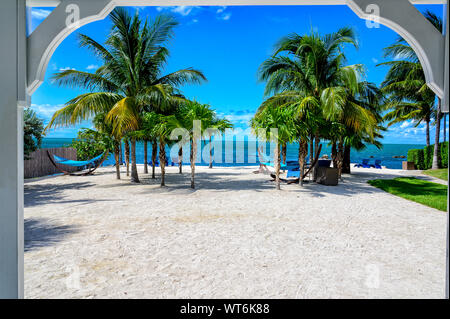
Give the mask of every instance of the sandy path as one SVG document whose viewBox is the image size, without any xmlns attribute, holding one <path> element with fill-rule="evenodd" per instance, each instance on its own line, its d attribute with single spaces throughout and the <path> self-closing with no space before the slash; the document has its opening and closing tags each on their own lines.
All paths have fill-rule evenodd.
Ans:
<svg viewBox="0 0 450 319">
<path fill-rule="evenodd" d="M 189 190 L 188 166 L 183 176 L 176 174 L 176 168 L 169 167 L 167 178 L 168 187 L 162 189 L 147 176 L 141 175 L 144 185 L 131 185 L 126 178 L 116 182 L 112 168 L 103 168 L 97 175 L 88 177 L 58 177 L 29 182 L 25 184 L 25 230 L 26 234 L 25 271 L 25 297 L 30 298 L 104 298 L 109 297 L 188 298 L 365 298 L 369 297 L 406 298 L 439 298 L 444 297 L 446 213 L 390 195 L 367 184 L 366 180 L 373 177 L 395 177 L 402 171 L 358 169 L 336 188 L 309 184 L 302 189 L 297 185 L 282 186 L 283 191 L 276 191 L 267 176 L 252 174 L 252 168 L 197 168 L 197 191 Z"/>
</svg>

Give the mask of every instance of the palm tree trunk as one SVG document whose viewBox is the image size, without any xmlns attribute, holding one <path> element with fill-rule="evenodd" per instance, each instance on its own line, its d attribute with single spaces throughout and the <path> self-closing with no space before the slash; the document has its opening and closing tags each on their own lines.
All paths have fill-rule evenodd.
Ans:
<svg viewBox="0 0 450 319">
<path fill-rule="evenodd" d="M 165 186 L 165 164 L 166 160 L 165 145 L 164 141 L 161 139 L 160 138 L 159 147 L 159 156 L 161 172 L 161 186 Z"/>
<path fill-rule="evenodd" d="M 428 118 L 425 119 L 426 125 L 426 146 L 430 146 L 430 119 Z"/>
<path fill-rule="evenodd" d="M 213 166 L 212 161 L 213 157 L 212 150 L 212 138 L 213 137 L 209 136 L 209 152 L 210 156 L 209 163 L 209 168 L 212 168 Z"/>
<path fill-rule="evenodd" d="M 192 137 L 191 144 L 190 157 L 191 175 L 191 188 L 195 189 L 195 157 L 197 149 L 196 142 L 197 141 L 193 138 Z"/>
<path fill-rule="evenodd" d="M 122 141 L 119 141 L 119 145 L 120 161 L 120 165 L 122 165 L 124 161 L 123 160 L 123 154 Z"/>
<path fill-rule="evenodd" d="M 131 167 L 131 181 L 134 183 L 140 183 L 137 170 L 136 159 L 136 139 L 134 138 L 132 138 L 131 143 L 131 160 L 132 164 Z"/>
<path fill-rule="evenodd" d="M 309 158 L 310 156 L 309 160 L 310 164 L 313 160 L 314 158 L 314 140 L 313 135 L 310 135 L 310 153 Z"/>
<path fill-rule="evenodd" d="M 446 141 L 446 121 L 447 115 L 445 112 L 443 115 L 444 121 L 443 126 L 444 124 L 443 131 L 443 140 L 445 144 Z"/>
<path fill-rule="evenodd" d="M 125 153 L 126 171 L 126 175 L 129 176 L 130 174 L 130 147 L 129 142 L 126 138 L 125 141 Z"/>
<path fill-rule="evenodd" d="M 275 168 L 276 180 L 275 178 L 276 185 L 276 189 L 278 190 L 282 189 L 280 187 L 280 164 L 281 160 L 280 155 L 280 146 L 278 141 L 276 141 L 275 144 L 274 157 L 275 163 Z"/>
<path fill-rule="evenodd" d="M 155 174 L 156 161 L 157 155 L 157 144 L 156 140 L 154 141 L 152 141 L 152 179 L 156 179 Z"/>
<path fill-rule="evenodd" d="M 343 157 L 343 143 L 341 139 L 338 143 L 337 148 L 337 160 L 338 176 L 341 180 L 342 179 L 342 175 Z"/>
<path fill-rule="evenodd" d="M 114 144 L 114 155 L 115 159 L 116 175 L 116 179 L 120 180 L 121 179 L 120 174 L 120 140 L 119 142 L 115 141 Z"/>
<path fill-rule="evenodd" d="M 332 145 L 331 152 L 331 156 L 333 164 L 333 168 L 337 168 L 338 164 L 337 166 L 337 146 L 336 142 L 333 142 Z"/>
<path fill-rule="evenodd" d="M 305 158 L 307 155 L 308 151 L 308 147 L 307 142 L 303 140 L 299 140 L 299 160 L 298 158 L 300 170 L 299 182 L 300 186 L 303 186 L 303 179 L 305 163 Z"/>
<path fill-rule="evenodd" d="M 184 148 L 180 147 L 178 153 L 179 169 L 179 174 L 182 174 L 182 167 L 183 153 L 183 149 Z"/>
<path fill-rule="evenodd" d="M 320 142 L 320 138 L 317 132 L 316 131 L 314 142 L 315 140 L 315 145 L 314 149 L 316 153 L 317 152 L 319 148 Z M 317 162 L 314 167 L 313 170 L 313 181 L 316 182 L 317 174 L 316 174 L 318 166 L 318 162 Z M 315 154 L 311 160 L 311 163 L 313 159 L 314 159 L 317 154 L 313 153 Z"/>
<path fill-rule="evenodd" d="M 147 142 L 148 141 L 144 140 L 144 174 L 148 174 L 148 155 Z"/>
<path fill-rule="evenodd" d="M 282 143 L 282 154 L 283 164 L 286 164 L 287 149 L 287 145 L 286 143 Z"/>
<path fill-rule="evenodd" d="M 316 133 L 315 138 L 315 145 L 314 149 L 317 151 L 319 149 L 320 139 L 319 135 Z M 314 155 L 316 155 L 315 153 Z"/>
<path fill-rule="evenodd" d="M 439 169 L 439 149 L 440 131 L 441 111 L 441 100 L 442 99 L 438 98 L 438 107 L 436 111 L 435 128 L 435 140 L 434 151 L 433 156 L 432 169 Z"/>
<path fill-rule="evenodd" d="M 347 145 L 344 146 L 343 161 L 342 173 L 350 174 L 351 172 L 351 153 L 351 149 L 350 145 L 345 144 Z"/>
</svg>

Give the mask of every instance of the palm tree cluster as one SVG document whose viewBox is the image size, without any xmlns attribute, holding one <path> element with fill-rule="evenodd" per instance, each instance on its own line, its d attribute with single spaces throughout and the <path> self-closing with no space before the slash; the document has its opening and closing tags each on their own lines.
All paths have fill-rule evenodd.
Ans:
<svg viewBox="0 0 450 319">
<path fill-rule="evenodd" d="M 267 132 L 271 129 L 278 129 L 278 134 L 266 134 L 265 138 L 275 143 L 275 151 L 276 185 L 279 190 L 280 153 L 279 146 L 285 156 L 286 143 L 298 142 L 298 160 L 301 172 L 300 179 L 301 184 L 309 144 L 310 158 L 314 158 L 314 150 L 318 150 L 321 140 L 328 140 L 332 146 L 332 157 L 334 165 L 339 171 L 339 175 L 350 168 L 349 154 L 351 146 L 361 150 L 368 142 L 380 146 L 377 138 L 381 137 L 380 133 L 383 129 L 381 111 L 383 96 L 377 86 L 364 80 L 364 69 L 362 65 L 345 65 L 346 59 L 344 49 L 346 45 L 358 47 L 354 31 L 350 28 L 343 28 L 334 33 L 323 36 L 313 32 L 307 35 L 293 34 L 283 38 L 276 44 L 273 56 L 262 63 L 259 72 L 259 79 L 266 82 L 265 94 L 268 98 L 261 105 L 251 122 L 252 128 L 256 131 L 263 129 Z"/>
<path fill-rule="evenodd" d="M 381 86 L 383 92 L 387 97 L 385 106 L 388 111 L 383 118 L 389 122 L 388 126 L 405 121 L 410 121 L 414 122 L 416 127 L 425 122 L 426 140 L 426 145 L 430 146 L 430 124 L 434 120 L 436 130 L 435 139 L 435 143 L 432 168 L 437 170 L 439 163 L 438 154 L 440 131 L 441 109 L 441 99 L 438 98 L 437 107 L 435 102 L 436 98 L 434 93 L 427 85 L 424 72 L 419 59 L 413 49 L 401 36 L 395 43 L 385 49 L 384 56 L 394 60 L 378 64 L 390 67 Z M 436 29 L 442 32 L 443 20 L 430 11 L 426 11 L 424 15 Z"/>
<path fill-rule="evenodd" d="M 172 143 L 170 136 L 172 130 L 177 127 L 182 127 L 192 131 L 193 121 L 199 120 L 203 127 L 218 125 L 220 129 L 231 126 L 228 121 L 219 119 L 210 106 L 190 101 L 183 96 L 179 88 L 185 84 L 199 84 L 207 80 L 201 71 L 191 68 L 182 69 L 168 74 L 164 74 L 169 55 L 167 44 L 174 35 L 174 29 L 178 23 L 172 16 L 159 15 L 153 21 L 143 20 L 137 14 L 133 16 L 124 8 L 117 8 L 110 15 L 112 27 L 104 46 L 85 34 L 79 34 L 79 45 L 88 49 L 103 63 L 94 73 L 75 70 L 65 70 L 54 75 L 53 80 L 57 85 L 86 89 L 90 91 L 74 98 L 54 114 L 47 128 L 72 125 L 93 118 L 96 129 L 113 137 L 117 179 L 120 179 L 120 156 L 123 141 L 128 174 L 131 161 L 131 182 L 140 183 L 136 163 L 136 141 L 144 141 L 145 157 L 144 173 L 148 173 L 147 148 L 149 142 L 152 146 L 152 177 L 155 178 L 155 164 L 159 146 L 159 153 L 162 177 L 160 185 L 165 185 L 165 169 L 166 155 L 165 146 Z M 192 177 L 195 171 L 195 158 L 196 136 L 190 134 Z M 194 176 L 190 185 L 194 188 Z M 182 147 L 179 154 L 182 156 Z"/>
</svg>

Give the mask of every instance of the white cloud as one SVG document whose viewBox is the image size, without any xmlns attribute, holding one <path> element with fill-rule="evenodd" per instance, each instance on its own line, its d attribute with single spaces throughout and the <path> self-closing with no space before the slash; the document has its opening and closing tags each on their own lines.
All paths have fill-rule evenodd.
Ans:
<svg viewBox="0 0 450 319">
<path fill-rule="evenodd" d="M 40 9 L 32 9 L 31 13 L 32 17 L 33 18 L 41 20 L 45 19 L 51 12 L 50 10 Z"/>
<path fill-rule="evenodd" d="M 86 70 L 93 70 L 98 69 L 98 65 L 95 65 L 93 64 L 88 66 L 87 65 Z"/>
<path fill-rule="evenodd" d="M 228 6 L 223 6 L 219 8 L 216 12 L 218 14 L 224 12 L 224 11 L 227 7 Z"/>
<path fill-rule="evenodd" d="M 178 6 L 171 10 L 172 12 L 181 14 L 182 16 L 186 16 L 190 14 L 192 11 L 194 7 L 190 6 Z"/>
<path fill-rule="evenodd" d="M 59 68 L 59 72 L 61 72 L 69 70 L 76 70 L 74 68 L 70 67 L 62 67 L 64 68 Z"/>
<path fill-rule="evenodd" d="M 401 130 L 402 129 L 409 127 L 412 123 L 410 121 L 407 121 L 403 122 L 400 126 Z"/>
<path fill-rule="evenodd" d="M 59 105 L 43 104 L 39 105 L 35 104 L 31 104 L 31 109 L 35 111 L 38 117 L 43 119 L 46 124 L 51 118 L 55 112 L 65 106 L 63 105 Z"/>
<path fill-rule="evenodd" d="M 158 7 L 155 9 L 159 12 L 166 10 L 168 10 L 171 12 L 182 15 L 183 16 L 187 16 L 192 13 L 193 10 L 200 7 L 192 6 L 170 6 L 166 7 Z"/>
<path fill-rule="evenodd" d="M 378 59 L 374 58 L 372 58 L 372 62 L 374 63 L 378 63 L 380 61 Z"/>
<path fill-rule="evenodd" d="M 231 13 L 226 13 L 219 17 L 219 19 L 227 21 L 228 20 L 231 18 Z"/>
</svg>

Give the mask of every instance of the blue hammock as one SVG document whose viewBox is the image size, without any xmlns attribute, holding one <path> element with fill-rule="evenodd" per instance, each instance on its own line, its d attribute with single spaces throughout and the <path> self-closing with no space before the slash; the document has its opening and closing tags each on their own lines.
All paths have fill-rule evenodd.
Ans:
<svg viewBox="0 0 450 319">
<path fill-rule="evenodd" d="M 65 158 L 54 155 L 53 156 L 54 159 L 57 164 L 61 164 L 70 166 L 75 167 L 81 167 L 86 166 L 92 164 L 101 159 L 104 155 L 104 153 L 102 153 L 102 154 L 90 160 L 86 161 L 78 161 L 66 159 Z"/>
<path fill-rule="evenodd" d="M 104 153 L 90 160 L 86 161 L 79 161 L 71 160 L 51 154 L 48 150 L 47 154 L 51 162 L 55 167 L 57 169 L 66 175 L 79 176 L 91 175 L 97 168 L 101 166 L 104 161 L 107 157 L 108 153 Z M 80 168 L 84 167 L 88 169 L 83 173 L 72 173 L 64 170 L 58 165 L 65 165 Z"/>
</svg>

